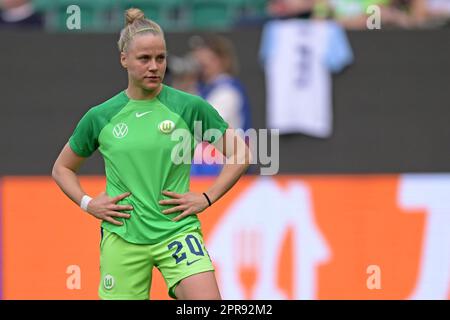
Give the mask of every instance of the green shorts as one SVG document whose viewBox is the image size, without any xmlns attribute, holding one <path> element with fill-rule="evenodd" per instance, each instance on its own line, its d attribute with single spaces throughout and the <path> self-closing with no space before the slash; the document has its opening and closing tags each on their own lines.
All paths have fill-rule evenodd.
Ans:
<svg viewBox="0 0 450 320">
<path fill-rule="evenodd" d="M 169 296 L 176 299 L 175 288 L 182 279 L 195 274 L 214 270 L 210 257 L 205 247 L 201 231 L 197 229 L 182 232 L 173 236 L 167 240 L 157 244 L 147 245 L 129 243 L 116 234 L 103 229 L 103 236 L 100 251 L 100 273 L 99 298 L 104 299 L 132 299 L 137 300 L 150 298 L 149 293 L 151 285 L 153 267 L 157 267 L 162 274 L 168 288 Z"/>
</svg>

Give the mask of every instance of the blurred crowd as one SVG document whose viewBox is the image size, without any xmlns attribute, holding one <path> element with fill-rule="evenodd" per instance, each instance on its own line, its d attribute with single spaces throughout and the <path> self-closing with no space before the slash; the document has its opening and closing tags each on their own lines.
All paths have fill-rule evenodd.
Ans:
<svg viewBox="0 0 450 320">
<path fill-rule="evenodd" d="M 371 6 L 376 5 L 380 10 L 383 27 L 416 28 L 427 28 L 450 26 L 450 0 L 253 0 L 256 6 L 266 6 L 264 11 L 253 11 L 248 9 L 252 4 L 252 0 L 241 1 L 246 5 L 242 9 L 234 12 L 233 20 L 237 26 L 252 23 L 261 23 L 266 21 L 267 19 L 297 17 L 308 19 L 312 18 L 323 19 L 334 19 L 348 29 L 365 29 L 367 17 L 371 12 Z M 42 9 L 43 0 L 0 0 L 0 26 L 19 26 L 44 27 L 50 15 L 46 12 L 46 8 Z M 63 0 L 55 0 L 52 6 L 56 7 Z M 228 1 L 234 5 L 240 1 Z M 75 5 L 79 2 L 75 0 L 70 3 Z M 214 0 L 218 3 L 221 1 L 225 2 L 228 0 Z M 204 28 L 208 28 L 208 23 L 204 23 Z M 214 17 L 210 17 L 209 21 L 214 21 Z M 186 1 L 184 9 L 190 2 Z M 89 2 L 83 2 L 82 7 Z"/>
<path fill-rule="evenodd" d="M 353 62 L 353 53 L 344 29 L 366 30 L 369 15 L 379 12 L 382 28 L 401 28 L 406 29 L 450 27 L 450 0 L 268 0 L 263 2 L 265 14 L 257 16 L 247 15 L 243 12 L 241 17 L 236 17 L 234 27 L 249 25 L 263 26 L 263 34 L 260 51 L 260 59 L 266 74 L 267 127 L 280 129 L 280 133 L 301 133 L 320 138 L 329 138 L 332 134 L 332 111 L 331 74 L 340 72 Z M 201 96 L 213 106 L 231 127 L 246 130 L 252 127 L 250 100 L 243 85 L 239 80 L 239 68 L 234 46 L 226 37 L 211 33 L 206 36 L 194 36 L 189 39 L 187 52 L 182 56 L 171 55 L 168 61 L 167 83 L 178 89 Z M 39 0 L 0 0 L 0 26 L 43 28 L 47 25 L 45 11 L 34 9 Z M 197 148 L 194 160 L 200 164 L 192 166 L 192 174 L 197 175 L 214 175 L 220 173 L 221 165 L 208 165 L 208 161 L 215 158 L 214 151 L 201 145 Z"/>
<path fill-rule="evenodd" d="M 269 16 L 285 18 L 294 17 L 328 19 L 333 19 L 348 29 L 365 29 L 366 25 L 367 17 L 374 12 L 370 6 L 378 6 L 383 27 L 413 28 L 443 26 L 448 24 L 450 16 L 450 0 L 269 0 L 267 8 Z"/>
</svg>

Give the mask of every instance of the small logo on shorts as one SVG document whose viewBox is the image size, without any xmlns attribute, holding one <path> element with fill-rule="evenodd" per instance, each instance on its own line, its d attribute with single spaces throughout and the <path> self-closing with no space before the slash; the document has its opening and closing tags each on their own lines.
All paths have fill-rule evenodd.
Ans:
<svg viewBox="0 0 450 320">
<path fill-rule="evenodd" d="M 112 289 L 114 286 L 114 279 L 112 275 L 108 274 L 104 276 L 103 284 L 105 289 L 108 290 Z"/>
<path fill-rule="evenodd" d="M 189 266 L 196 262 L 200 260 L 201 259 L 197 259 L 193 261 L 187 261 L 187 265 Z"/>
</svg>

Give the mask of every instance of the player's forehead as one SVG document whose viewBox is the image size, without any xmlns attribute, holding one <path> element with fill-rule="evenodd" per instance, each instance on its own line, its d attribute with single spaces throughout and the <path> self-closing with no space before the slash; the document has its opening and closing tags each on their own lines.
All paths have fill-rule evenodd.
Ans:
<svg viewBox="0 0 450 320">
<path fill-rule="evenodd" d="M 130 50 L 137 54 L 162 54 L 166 52 L 166 47 L 165 42 L 163 37 L 159 35 L 155 35 L 148 33 L 147 34 L 137 35 L 133 38 L 131 43 Z"/>
</svg>

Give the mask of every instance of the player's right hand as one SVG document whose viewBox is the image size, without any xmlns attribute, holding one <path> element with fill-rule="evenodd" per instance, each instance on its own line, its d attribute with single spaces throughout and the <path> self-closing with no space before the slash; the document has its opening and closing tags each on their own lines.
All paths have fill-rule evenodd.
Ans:
<svg viewBox="0 0 450 320">
<path fill-rule="evenodd" d="M 88 205 L 87 208 L 88 213 L 101 220 L 109 222 L 115 225 L 123 225 L 123 223 L 113 218 L 113 217 L 126 218 L 126 219 L 130 218 L 130 214 L 124 213 L 119 211 L 128 210 L 133 210 L 133 207 L 130 205 L 121 205 L 115 204 L 125 198 L 131 195 L 131 193 L 127 192 L 114 197 L 109 197 L 104 191 L 96 197 L 91 200 Z"/>
</svg>

